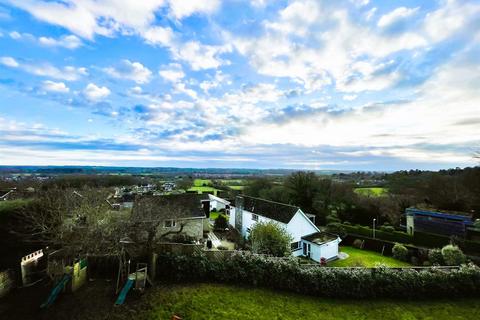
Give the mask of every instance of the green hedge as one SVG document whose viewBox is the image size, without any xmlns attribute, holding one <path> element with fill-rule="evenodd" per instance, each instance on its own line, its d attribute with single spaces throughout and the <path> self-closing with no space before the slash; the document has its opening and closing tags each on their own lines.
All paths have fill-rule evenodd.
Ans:
<svg viewBox="0 0 480 320">
<path fill-rule="evenodd" d="M 392 232 L 388 232 L 375 229 L 375 236 L 380 239 L 393 242 L 408 243 L 413 243 L 413 237 L 403 232 L 396 231 Z M 347 233 L 362 235 L 368 237 L 373 237 L 373 229 L 363 226 L 355 226 L 343 225 L 343 226 Z"/>
<path fill-rule="evenodd" d="M 348 298 L 373 298 L 378 297 L 401 298 L 416 298 L 480 296 L 480 269 L 472 264 L 448 271 L 435 268 L 422 271 L 416 271 L 412 269 L 405 269 L 401 271 L 383 267 L 374 269 L 360 268 L 331 268 L 319 267 L 309 268 L 301 267 L 298 259 L 292 258 L 281 259 L 256 255 L 246 252 L 239 252 L 224 258 L 218 257 L 209 259 L 202 253 L 188 256 L 162 255 L 158 258 L 157 272 L 164 280 L 185 281 L 209 281 L 266 287 L 325 297 Z"/>
<path fill-rule="evenodd" d="M 413 236 L 409 235 L 406 233 L 397 231 L 391 232 L 387 232 L 379 230 L 375 230 L 376 238 L 387 241 L 408 244 L 413 244 L 420 247 L 437 248 L 441 248 L 450 243 L 450 237 L 448 236 L 441 235 L 423 232 L 415 231 Z M 344 224 L 343 227 L 348 234 L 354 234 L 372 238 L 373 234 L 371 228 L 364 226 L 353 226 Z M 458 243 L 459 247 L 468 254 L 476 255 L 480 255 L 480 242 L 465 240 Z"/>
</svg>

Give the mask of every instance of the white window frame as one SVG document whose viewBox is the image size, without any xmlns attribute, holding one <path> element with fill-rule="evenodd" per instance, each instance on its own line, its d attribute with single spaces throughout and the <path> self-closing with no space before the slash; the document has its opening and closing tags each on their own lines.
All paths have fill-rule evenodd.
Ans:
<svg viewBox="0 0 480 320">
<path fill-rule="evenodd" d="M 258 222 L 259 219 L 257 218 L 259 218 L 257 214 L 252 213 L 252 220 Z"/>
</svg>

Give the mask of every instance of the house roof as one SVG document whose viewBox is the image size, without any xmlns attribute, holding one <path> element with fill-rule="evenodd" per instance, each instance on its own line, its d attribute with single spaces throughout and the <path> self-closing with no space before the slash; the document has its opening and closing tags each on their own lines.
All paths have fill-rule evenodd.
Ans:
<svg viewBox="0 0 480 320">
<path fill-rule="evenodd" d="M 291 205 L 272 201 L 264 199 L 246 196 L 242 196 L 236 198 L 236 207 L 240 207 L 239 206 L 241 200 L 238 198 L 243 198 L 243 209 L 258 215 L 269 218 L 276 221 L 284 223 L 288 223 L 293 217 L 300 208 L 296 206 Z"/>
<path fill-rule="evenodd" d="M 141 201 L 143 205 L 144 204 L 150 204 L 154 208 L 159 208 L 167 206 L 176 207 L 181 210 L 181 218 L 196 218 L 205 217 L 205 213 L 202 206 L 202 201 L 206 200 L 207 202 L 209 199 L 208 194 L 198 194 L 184 193 L 182 194 L 178 194 L 155 196 L 138 196 L 135 201 L 133 209 L 132 215 L 138 214 L 138 205 Z"/>
<path fill-rule="evenodd" d="M 334 235 L 329 233 L 323 232 L 317 232 L 309 235 L 303 236 L 302 239 L 316 244 L 323 244 L 334 240 L 338 237 Z"/>
</svg>

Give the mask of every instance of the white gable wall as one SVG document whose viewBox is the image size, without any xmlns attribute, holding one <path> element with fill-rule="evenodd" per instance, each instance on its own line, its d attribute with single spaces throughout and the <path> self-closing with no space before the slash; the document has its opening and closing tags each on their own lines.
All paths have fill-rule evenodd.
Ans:
<svg viewBox="0 0 480 320">
<path fill-rule="evenodd" d="M 290 234 L 293 238 L 292 242 L 296 242 L 301 241 L 301 237 L 314 233 L 319 232 L 319 229 L 305 216 L 301 210 L 298 210 L 297 212 L 290 221 L 287 225 L 287 229 Z"/>
<path fill-rule="evenodd" d="M 279 224 L 281 226 L 288 231 L 287 226 L 286 224 L 278 222 L 278 221 L 258 215 L 257 214 L 258 219 L 257 221 L 253 220 L 252 217 L 252 213 L 246 210 L 243 210 L 242 220 L 242 228 L 241 232 L 242 236 L 247 237 L 248 237 L 249 233 L 248 234 L 247 229 L 251 229 L 257 222 L 275 222 Z"/>
<path fill-rule="evenodd" d="M 325 258 L 327 260 L 335 258 L 338 256 L 338 245 L 340 241 L 339 237 L 336 239 L 331 241 L 320 245 L 307 241 L 304 240 L 304 243 L 309 244 L 310 244 L 310 258 L 316 262 L 320 262 L 321 258 Z"/>
</svg>

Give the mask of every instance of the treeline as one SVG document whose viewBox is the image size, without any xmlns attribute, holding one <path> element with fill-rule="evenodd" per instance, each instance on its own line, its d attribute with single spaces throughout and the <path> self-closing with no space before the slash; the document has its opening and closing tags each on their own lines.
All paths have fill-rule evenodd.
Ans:
<svg viewBox="0 0 480 320">
<path fill-rule="evenodd" d="M 386 195 L 377 197 L 373 196 L 366 196 L 353 192 L 357 186 L 355 180 L 341 180 L 318 176 L 313 172 L 294 172 L 281 181 L 269 179 L 265 177 L 251 180 L 244 192 L 248 195 L 300 206 L 304 212 L 315 214 L 317 223 L 321 225 L 348 221 L 353 224 L 370 225 L 374 217 L 379 225 L 387 225 L 398 226 L 406 208 L 412 206 L 421 206 L 444 210 L 450 210 L 474 213 L 474 218 L 478 218 L 480 211 L 480 167 L 471 168 L 444 170 L 438 172 L 422 171 L 401 171 L 390 174 L 382 174 L 383 184 L 389 191 Z M 357 172 L 356 176 L 360 178 L 371 177 L 371 174 L 362 175 Z"/>
<path fill-rule="evenodd" d="M 388 186 L 390 193 L 394 194 L 407 196 L 413 199 L 417 203 L 423 203 L 428 206 L 443 210 L 447 210 L 480 213 L 480 167 L 474 167 L 472 168 L 442 170 L 438 172 L 422 171 L 416 170 L 395 172 L 386 176 Z"/>
</svg>

